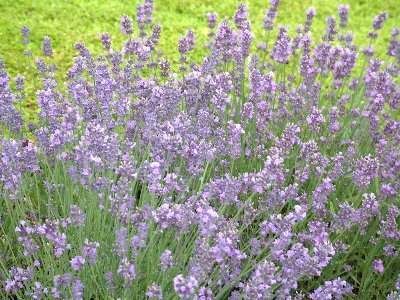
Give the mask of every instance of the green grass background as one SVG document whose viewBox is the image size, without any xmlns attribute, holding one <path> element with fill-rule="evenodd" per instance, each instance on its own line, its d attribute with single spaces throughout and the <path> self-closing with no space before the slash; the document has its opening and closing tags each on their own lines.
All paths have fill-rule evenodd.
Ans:
<svg viewBox="0 0 400 300">
<path fill-rule="evenodd" d="M 35 108 L 35 95 L 34 91 L 39 85 L 32 69 L 32 65 L 23 54 L 23 47 L 21 43 L 20 29 L 24 24 L 31 28 L 31 43 L 30 48 L 35 55 L 40 55 L 41 42 L 44 35 L 48 35 L 53 39 L 54 55 L 54 62 L 58 67 L 60 74 L 64 74 L 67 69 L 71 64 L 75 51 L 73 46 L 76 41 L 84 41 L 91 51 L 100 52 L 99 32 L 109 32 L 113 37 L 114 45 L 119 45 L 123 38 L 119 31 L 119 19 L 121 15 L 126 14 L 135 17 L 138 0 L 29 0 L 0 0 L 0 56 L 5 62 L 11 77 L 21 74 L 26 77 L 28 98 L 22 105 L 25 117 L 30 119 Z M 269 1 L 264 0 L 237 1 L 233 0 L 155 0 L 154 21 L 162 25 L 161 44 L 161 49 L 172 62 L 177 60 L 177 43 L 180 36 L 190 28 L 196 32 L 197 46 L 192 58 L 199 62 L 205 50 L 201 47 L 205 44 L 208 31 L 205 13 L 213 11 L 218 13 L 219 19 L 232 17 L 239 3 L 245 2 L 249 7 L 253 30 L 258 41 L 262 41 L 262 24 L 265 11 L 269 5 Z M 350 19 L 348 29 L 354 32 L 357 45 L 363 45 L 367 43 L 366 36 L 371 27 L 373 17 L 381 11 L 389 11 L 390 18 L 384 27 L 376 44 L 376 49 L 379 54 L 384 55 L 392 26 L 400 26 L 400 0 L 339 0 L 281 0 L 276 24 L 286 24 L 293 33 L 297 25 L 304 22 L 306 9 L 311 6 L 316 7 L 317 15 L 314 20 L 313 33 L 317 40 L 324 30 L 326 16 L 331 15 L 337 15 L 337 6 L 342 3 L 350 4 Z M 271 40 L 276 38 L 272 35 Z"/>
</svg>

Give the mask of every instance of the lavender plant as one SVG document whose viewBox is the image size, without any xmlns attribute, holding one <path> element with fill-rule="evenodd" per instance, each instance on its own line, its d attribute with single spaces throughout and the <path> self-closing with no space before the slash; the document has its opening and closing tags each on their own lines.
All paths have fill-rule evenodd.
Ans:
<svg viewBox="0 0 400 300">
<path fill-rule="evenodd" d="M 385 60 L 373 54 L 374 41 L 389 14 L 383 12 L 373 20 L 366 50 L 354 44 L 352 34 L 346 31 L 351 9 L 348 5 L 339 5 L 337 16 L 327 17 L 324 36 L 313 38 L 309 30 L 317 13 L 313 8 L 307 9 L 305 21 L 292 37 L 285 26 L 275 26 L 280 1 L 271 0 L 262 25 L 270 38 L 256 48 L 246 5 L 240 5 L 232 20 L 217 21 L 217 14 L 210 12 L 207 17 L 209 32 L 208 52 L 201 63 L 190 61 L 190 54 L 196 46 L 196 34 L 189 29 L 176 46 L 181 56 L 178 65 L 172 64 L 157 51 L 161 27 L 152 23 L 153 1 L 146 0 L 137 7 L 136 26 L 130 16 L 121 17 L 120 28 L 127 40 L 118 48 L 106 32 L 99 37 L 105 54 L 94 56 L 82 42 L 75 44 L 77 54 L 62 83 L 57 78 L 57 68 L 52 64 L 53 48 L 49 36 L 42 40 L 43 55 L 34 61 L 42 87 L 36 94 L 40 110 L 37 124 L 24 124 L 17 103 L 24 100 L 24 79 L 18 76 L 15 88 L 11 85 L 4 64 L 0 64 L 0 127 L 4 132 L 0 146 L 0 296 L 5 299 L 279 299 L 395 299 L 399 296 L 400 242 L 400 120 L 400 51 L 399 28 L 392 31 Z M 21 30 L 24 45 L 29 44 L 29 27 Z"/>
</svg>

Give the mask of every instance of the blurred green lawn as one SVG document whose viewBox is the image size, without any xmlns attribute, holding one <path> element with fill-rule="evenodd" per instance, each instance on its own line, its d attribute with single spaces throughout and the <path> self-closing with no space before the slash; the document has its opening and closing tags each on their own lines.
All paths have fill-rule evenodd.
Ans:
<svg viewBox="0 0 400 300">
<path fill-rule="evenodd" d="M 99 51 L 101 47 L 98 38 L 100 32 L 108 32 L 112 34 L 114 43 L 120 43 L 123 37 L 119 32 L 119 17 L 125 13 L 135 18 L 137 0 L 4 0 L 0 0 L 0 57 L 4 60 L 11 75 L 23 74 L 27 79 L 27 88 L 35 86 L 33 73 L 26 66 L 27 58 L 24 57 L 20 34 L 20 29 L 23 24 L 29 26 L 32 33 L 31 37 L 32 43 L 30 47 L 35 55 L 40 55 L 40 48 L 42 37 L 47 34 L 52 38 L 54 50 L 54 61 L 63 74 L 69 66 L 75 53 L 73 46 L 76 41 L 83 41 L 92 51 Z M 346 1 L 330 0 L 281 0 L 277 20 L 277 24 L 288 24 L 290 30 L 295 31 L 296 25 L 304 22 L 306 9 L 311 6 L 316 7 L 317 15 L 314 20 L 313 34 L 317 38 L 324 30 L 326 16 L 331 15 L 337 15 L 337 6 L 342 3 L 350 4 L 350 19 L 348 29 L 354 31 L 356 43 L 361 46 L 366 43 L 366 36 L 371 27 L 373 17 L 381 11 L 388 11 L 390 17 L 379 37 L 376 48 L 378 53 L 385 54 L 391 28 L 395 26 L 400 26 L 400 0 L 350 0 Z M 203 47 L 208 32 L 205 14 L 210 11 L 218 12 L 219 19 L 231 17 L 240 2 L 233 0 L 155 0 L 154 21 L 162 26 L 161 43 L 161 49 L 172 61 L 177 59 L 177 42 L 179 38 L 189 27 L 196 32 L 197 48 L 193 55 L 195 60 L 199 60 L 204 52 Z M 253 29 L 258 40 L 262 39 L 262 23 L 265 10 L 269 5 L 269 1 L 265 0 L 242 1 L 248 5 Z M 34 107 L 32 96 L 23 106 Z M 28 108 L 28 115 L 32 112 Z"/>
</svg>

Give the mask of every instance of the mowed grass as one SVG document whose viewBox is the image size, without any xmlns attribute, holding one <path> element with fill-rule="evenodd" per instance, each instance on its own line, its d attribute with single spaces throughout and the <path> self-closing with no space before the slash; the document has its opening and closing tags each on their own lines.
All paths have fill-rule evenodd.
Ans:
<svg viewBox="0 0 400 300">
<path fill-rule="evenodd" d="M 74 0 L 70 1 L 62 0 L 53 1 L 43 0 L 28 1 L 24 0 L 1 0 L 0 5 L 0 57 L 5 61 L 8 72 L 12 76 L 20 74 L 26 77 L 27 99 L 21 105 L 25 119 L 29 121 L 33 119 L 37 108 L 34 91 L 41 85 L 32 71 L 34 67 L 33 61 L 23 55 L 23 46 L 21 42 L 20 28 L 26 24 L 31 30 L 31 43 L 29 47 L 35 56 L 41 55 L 41 41 L 46 34 L 53 40 L 54 53 L 53 63 L 57 65 L 60 79 L 71 64 L 75 54 L 74 43 L 78 41 L 84 41 L 88 48 L 96 53 L 100 51 L 99 33 L 108 32 L 112 35 L 114 47 L 118 48 L 124 37 L 119 31 L 119 16 L 126 14 L 135 19 L 137 0 Z M 263 0 L 244 1 L 226 0 L 154 0 L 154 22 L 162 26 L 160 46 L 162 52 L 173 62 L 178 61 L 177 46 L 179 38 L 189 29 L 195 30 L 197 47 L 192 56 L 193 60 L 198 62 L 203 54 L 208 32 L 205 14 L 211 11 L 217 12 L 220 20 L 231 17 L 240 3 L 246 3 L 249 8 L 255 39 L 254 45 L 265 40 L 262 24 L 265 11 L 269 5 L 269 1 Z M 315 40 L 319 41 L 325 27 L 325 18 L 330 15 L 337 15 L 337 6 L 342 3 L 350 4 L 350 19 L 348 29 L 356 33 L 355 40 L 356 44 L 362 46 L 368 43 L 366 37 L 371 27 L 373 17 L 381 11 L 389 11 L 389 18 L 374 46 L 378 54 L 383 56 L 386 52 L 391 29 L 396 26 L 400 26 L 400 6 L 398 0 L 377 1 L 373 0 L 351 0 L 347 1 L 329 0 L 281 0 L 276 23 L 287 25 L 293 34 L 297 25 L 304 22 L 306 8 L 313 6 L 317 11 L 312 31 Z M 269 36 L 269 44 L 275 40 L 275 34 Z"/>
</svg>

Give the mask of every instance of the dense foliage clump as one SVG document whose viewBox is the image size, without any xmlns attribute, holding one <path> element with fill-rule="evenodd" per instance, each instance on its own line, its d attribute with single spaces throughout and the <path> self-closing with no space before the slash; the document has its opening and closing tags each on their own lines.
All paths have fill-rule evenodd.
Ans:
<svg viewBox="0 0 400 300">
<path fill-rule="evenodd" d="M 365 47 L 355 46 L 351 32 L 346 31 L 350 6 L 340 4 L 337 16 L 327 17 L 325 34 L 320 38 L 313 38 L 309 32 L 317 12 L 311 7 L 293 37 L 284 26 L 274 27 L 280 1 L 271 0 L 263 24 L 267 39 L 255 44 L 245 4 L 239 6 L 232 20 L 219 20 L 215 13 L 208 13 L 209 37 L 206 56 L 200 65 L 193 63 L 189 54 L 196 46 L 196 34 L 189 30 L 176 47 L 180 55 L 179 66 L 174 66 L 156 50 L 162 28 L 152 22 L 153 0 L 145 0 L 137 9 L 136 26 L 129 16 L 121 17 L 120 28 L 127 41 L 118 49 L 107 32 L 99 36 L 105 52 L 99 56 L 91 53 L 83 43 L 76 43 L 77 55 L 63 82 L 56 79 L 56 68 L 52 61 L 54 51 L 50 37 L 43 38 L 43 57 L 35 60 L 38 76 L 43 86 L 36 94 L 40 110 L 37 124 L 24 124 L 18 105 L 25 97 L 23 76 L 10 81 L 4 65 L 0 66 L 0 124 L 3 133 L 0 148 L 0 298 L 31 299 L 321 299 L 398 299 L 400 295 L 400 231 L 399 227 L 400 187 L 400 29 L 392 29 L 385 62 L 374 55 L 374 41 L 389 15 L 385 11 L 374 18 Z M 24 26 L 22 33 L 27 56 L 34 56 L 28 49 L 30 29 Z"/>
</svg>

